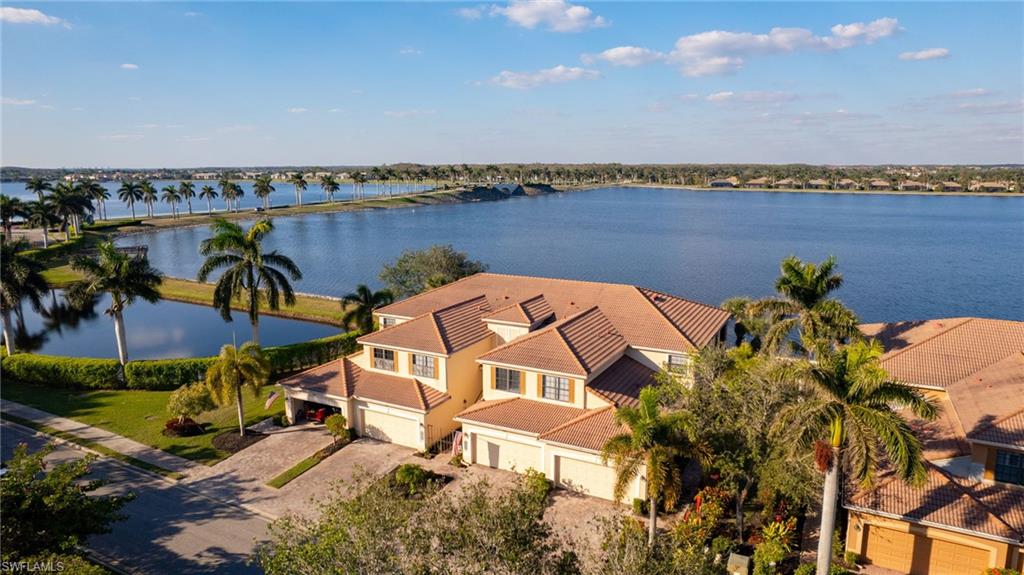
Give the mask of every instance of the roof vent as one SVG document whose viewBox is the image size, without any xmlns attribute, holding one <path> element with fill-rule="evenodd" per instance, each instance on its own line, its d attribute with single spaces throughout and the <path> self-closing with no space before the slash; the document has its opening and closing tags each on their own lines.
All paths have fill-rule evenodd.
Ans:
<svg viewBox="0 0 1024 575">
<path fill-rule="evenodd" d="M 658 294 L 653 297 L 654 301 L 658 302 L 662 302 L 667 300 L 666 299 L 663 295 Z"/>
</svg>

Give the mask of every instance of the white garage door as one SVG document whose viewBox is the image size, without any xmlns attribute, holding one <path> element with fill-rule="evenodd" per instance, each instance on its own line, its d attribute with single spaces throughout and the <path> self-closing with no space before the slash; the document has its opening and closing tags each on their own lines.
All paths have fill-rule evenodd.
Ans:
<svg viewBox="0 0 1024 575">
<path fill-rule="evenodd" d="M 415 448 L 419 447 L 418 434 L 418 425 L 416 421 L 383 412 L 366 410 L 362 412 L 362 426 L 359 435 Z"/>
<path fill-rule="evenodd" d="M 555 458 L 555 480 L 559 487 L 585 494 L 610 500 L 614 499 L 615 472 L 612 467 L 565 457 L 559 456 Z"/>
<path fill-rule="evenodd" d="M 476 435 L 476 442 L 475 463 L 495 468 L 522 472 L 529 468 L 540 469 L 540 448 L 511 441 Z"/>
</svg>

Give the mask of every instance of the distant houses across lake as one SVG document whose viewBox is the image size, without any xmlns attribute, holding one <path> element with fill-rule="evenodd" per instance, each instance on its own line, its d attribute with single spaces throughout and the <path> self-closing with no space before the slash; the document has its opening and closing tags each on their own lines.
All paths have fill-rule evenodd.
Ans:
<svg viewBox="0 0 1024 575">
<path fill-rule="evenodd" d="M 706 187 L 712 188 L 773 189 L 788 190 L 834 190 L 895 191 L 918 192 L 926 191 L 945 192 L 963 192 L 966 188 L 962 183 L 951 181 L 941 181 L 933 182 L 908 179 L 897 179 L 889 180 L 876 178 L 859 181 L 848 178 L 822 179 L 820 178 L 804 180 L 789 178 L 774 179 L 766 176 L 743 179 L 737 176 L 707 180 Z M 991 181 L 970 181 L 966 189 L 972 192 L 994 193 L 1019 191 L 1015 182 Z"/>
</svg>

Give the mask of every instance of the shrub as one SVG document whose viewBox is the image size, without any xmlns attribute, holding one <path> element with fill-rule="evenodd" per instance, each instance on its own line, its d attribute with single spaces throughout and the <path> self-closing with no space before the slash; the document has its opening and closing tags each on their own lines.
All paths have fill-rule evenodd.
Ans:
<svg viewBox="0 0 1024 575">
<path fill-rule="evenodd" d="M 768 575 L 776 572 L 776 568 L 786 556 L 787 550 L 781 542 L 776 540 L 766 540 L 757 546 L 754 555 L 755 575 Z"/>
<path fill-rule="evenodd" d="M 724 536 L 715 536 L 711 542 L 711 552 L 712 556 L 716 556 L 724 558 L 727 558 L 735 547 L 735 544 L 732 538 Z"/>
<path fill-rule="evenodd" d="M 803 563 L 797 567 L 793 573 L 793 575 L 814 575 L 816 571 L 816 565 L 811 563 Z"/>
<path fill-rule="evenodd" d="M 156 391 L 161 390 L 173 390 L 190 383 L 203 379 L 207 368 L 217 359 L 212 357 L 190 358 L 155 360 L 141 360 L 128 362 L 125 367 L 125 377 L 128 388 L 132 389 Z"/>
<path fill-rule="evenodd" d="M 989 568 L 983 571 L 981 575 L 1022 575 L 1021 572 L 1015 569 L 1008 568 L 1004 568 L 992 567 L 994 568 Z"/>
<path fill-rule="evenodd" d="M 165 434 L 171 436 L 184 437 L 200 435 L 204 432 L 203 427 L 192 419 L 188 417 L 182 418 L 172 418 L 165 423 Z"/>
<path fill-rule="evenodd" d="M 215 409 L 216 405 L 207 386 L 202 382 L 197 382 L 180 387 L 172 392 L 168 400 L 167 410 L 171 415 L 176 416 L 182 422 L 201 413 Z"/>
<path fill-rule="evenodd" d="M 632 502 L 632 507 L 634 514 L 644 516 L 648 514 L 649 510 L 648 501 L 644 499 L 640 498 L 634 498 Z"/>
<path fill-rule="evenodd" d="M 850 571 L 843 567 L 838 565 L 833 564 L 830 568 L 830 575 L 853 575 Z"/>
<path fill-rule="evenodd" d="M 29 384 L 74 388 L 108 389 L 125 387 L 120 377 L 121 368 L 117 359 L 82 358 L 19 353 L 2 359 L 1 365 L 4 376 Z"/>
<path fill-rule="evenodd" d="M 844 562 L 849 566 L 854 566 L 858 564 L 860 559 L 860 556 L 857 552 L 847 551 L 844 556 Z"/>
<path fill-rule="evenodd" d="M 361 334 L 358 332 L 349 332 L 284 346 L 266 348 L 264 352 L 272 367 L 274 374 L 282 374 L 320 365 L 334 359 L 353 352 L 356 348 L 356 338 Z"/>
<path fill-rule="evenodd" d="M 524 472 L 522 481 L 530 493 L 538 498 L 545 501 L 552 488 L 551 482 L 545 477 L 544 473 L 531 468 L 529 468 Z"/>
<path fill-rule="evenodd" d="M 432 477 L 431 473 L 420 465 L 409 463 L 400 465 L 396 470 L 395 475 L 395 481 L 406 490 L 408 495 L 413 495 L 422 490 L 427 484 Z"/>
<path fill-rule="evenodd" d="M 325 419 L 325 426 L 334 439 L 334 444 L 340 439 L 347 442 L 350 438 L 350 431 L 347 425 L 347 420 L 343 414 L 336 413 L 329 416 Z"/>
</svg>

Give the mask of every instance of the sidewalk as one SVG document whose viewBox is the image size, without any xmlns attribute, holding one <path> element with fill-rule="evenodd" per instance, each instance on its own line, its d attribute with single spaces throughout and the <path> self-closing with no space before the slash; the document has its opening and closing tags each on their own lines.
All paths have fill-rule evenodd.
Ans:
<svg viewBox="0 0 1024 575">
<path fill-rule="evenodd" d="M 18 403 L 7 400 L 0 400 L 0 410 L 6 413 L 77 436 L 77 437 L 95 442 L 112 450 L 169 471 L 187 473 L 199 465 L 189 460 L 167 453 L 113 433 L 72 420 L 58 416 Z"/>
</svg>

